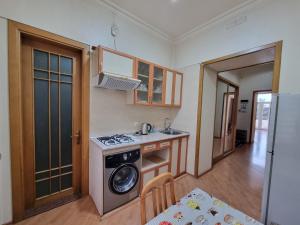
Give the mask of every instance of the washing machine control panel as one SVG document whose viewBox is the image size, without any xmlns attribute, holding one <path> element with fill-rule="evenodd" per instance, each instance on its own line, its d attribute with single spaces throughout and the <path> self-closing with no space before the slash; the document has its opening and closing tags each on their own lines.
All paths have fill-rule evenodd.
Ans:
<svg viewBox="0 0 300 225">
<path fill-rule="evenodd" d="M 134 163 L 138 160 L 140 159 L 140 149 L 136 149 L 128 152 L 120 153 L 112 155 L 109 155 L 105 157 L 105 168 L 115 168 L 123 164 L 128 163 Z"/>
</svg>

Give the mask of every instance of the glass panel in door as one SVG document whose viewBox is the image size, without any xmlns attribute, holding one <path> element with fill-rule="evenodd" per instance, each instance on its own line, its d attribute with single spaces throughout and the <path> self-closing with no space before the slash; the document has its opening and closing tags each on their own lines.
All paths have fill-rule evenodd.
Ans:
<svg viewBox="0 0 300 225">
<path fill-rule="evenodd" d="M 157 104 L 162 104 L 163 92 L 163 84 L 164 70 L 161 68 L 154 66 L 153 77 L 153 84 L 152 99 L 152 103 Z"/>
<path fill-rule="evenodd" d="M 45 51 L 33 49 L 33 71 L 34 85 L 34 137 L 35 149 L 34 153 L 35 167 L 35 199 L 38 200 L 49 196 L 72 188 L 73 159 L 72 150 L 72 90 L 73 68 L 73 58 L 71 58 Z"/>
<path fill-rule="evenodd" d="M 140 103 L 148 103 L 149 97 L 148 99 L 149 93 L 149 87 L 150 69 L 150 65 L 146 63 L 139 61 L 138 64 L 137 78 L 142 81 L 141 82 L 140 86 L 136 89 L 136 101 Z"/>
</svg>

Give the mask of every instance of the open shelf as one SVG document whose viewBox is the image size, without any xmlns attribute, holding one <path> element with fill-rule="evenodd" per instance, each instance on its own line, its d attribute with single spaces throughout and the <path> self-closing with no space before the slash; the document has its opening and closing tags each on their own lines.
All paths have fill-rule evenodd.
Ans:
<svg viewBox="0 0 300 225">
<path fill-rule="evenodd" d="M 143 155 L 142 158 L 142 172 L 148 170 L 149 170 L 165 165 L 169 163 L 169 150 L 167 149 L 157 151 L 148 153 Z"/>
</svg>

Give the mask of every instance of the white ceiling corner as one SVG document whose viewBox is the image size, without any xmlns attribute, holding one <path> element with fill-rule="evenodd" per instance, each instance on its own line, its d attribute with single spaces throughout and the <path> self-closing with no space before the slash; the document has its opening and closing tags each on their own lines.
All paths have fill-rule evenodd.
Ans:
<svg viewBox="0 0 300 225">
<path fill-rule="evenodd" d="M 118 14 L 128 18 L 133 22 L 143 27 L 157 36 L 173 43 L 178 43 L 209 27 L 214 24 L 228 18 L 234 14 L 249 7 L 254 3 L 260 0 L 222 0 L 220 3 L 220 0 L 188 0 L 190 1 L 182 0 L 178 0 L 174 3 L 170 0 L 97 0 L 100 4 L 107 6 L 109 9 Z"/>
<path fill-rule="evenodd" d="M 243 3 L 234 7 L 235 8 L 230 9 L 215 17 L 205 23 L 201 24 L 197 26 L 191 30 L 186 32 L 181 35 L 177 36 L 174 40 L 175 43 L 178 43 L 182 41 L 207 28 L 217 23 L 230 17 L 234 14 L 251 6 L 255 3 L 259 1 L 257 0 L 248 0 Z"/>
<path fill-rule="evenodd" d="M 114 12 L 126 17 L 127 18 L 138 25 L 139 25 L 158 36 L 165 40 L 169 41 L 173 40 L 172 39 L 168 34 L 152 25 L 148 23 L 142 19 L 136 16 L 130 12 L 120 7 L 116 4 L 109 0 L 97 0 L 99 3 L 104 5 Z"/>
</svg>

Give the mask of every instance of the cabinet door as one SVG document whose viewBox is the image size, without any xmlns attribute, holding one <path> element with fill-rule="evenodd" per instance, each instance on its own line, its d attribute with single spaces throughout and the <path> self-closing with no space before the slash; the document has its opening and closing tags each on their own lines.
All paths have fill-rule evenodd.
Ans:
<svg viewBox="0 0 300 225">
<path fill-rule="evenodd" d="M 136 74 L 137 79 L 141 80 L 142 81 L 140 85 L 136 91 L 136 103 L 147 104 L 149 103 L 150 79 L 150 73 L 151 71 L 150 64 L 140 61 L 138 61 L 137 64 L 137 76 Z"/>
<path fill-rule="evenodd" d="M 129 57 L 121 56 L 120 54 L 116 53 L 103 49 L 102 64 L 102 71 L 100 72 L 107 72 L 121 75 L 125 76 L 130 77 L 132 78 L 134 73 L 133 69 L 134 67 L 134 59 Z"/>
<path fill-rule="evenodd" d="M 180 159 L 180 170 L 179 172 L 180 174 L 185 172 L 186 170 L 186 165 L 187 149 L 187 138 L 182 138 L 181 140 L 181 144 Z"/>
<path fill-rule="evenodd" d="M 183 75 L 179 73 L 176 73 L 174 79 L 174 106 L 181 106 L 181 101 L 182 89 Z"/>
<path fill-rule="evenodd" d="M 165 80 L 166 84 L 165 85 L 165 105 L 171 105 L 172 103 L 172 95 L 173 79 L 174 73 L 171 71 L 166 71 L 166 76 Z"/>
<path fill-rule="evenodd" d="M 177 176 L 177 168 L 179 147 L 179 140 L 173 140 L 172 143 L 172 153 L 171 168 L 171 172 L 173 176 Z"/>
<path fill-rule="evenodd" d="M 155 170 L 150 170 L 150 171 L 143 173 L 143 186 L 147 184 L 149 181 L 155 177 Z"/>
<path fill-rule="evenodd" d="M 156 66 L 155 65 L 153 69 L 152 84 L 151 102 L 151 103 L 155 105 L 161 105 L 163 102 L 163 92 L 164 84 L 164 69 L 160 67 Z"/>
</svg>

